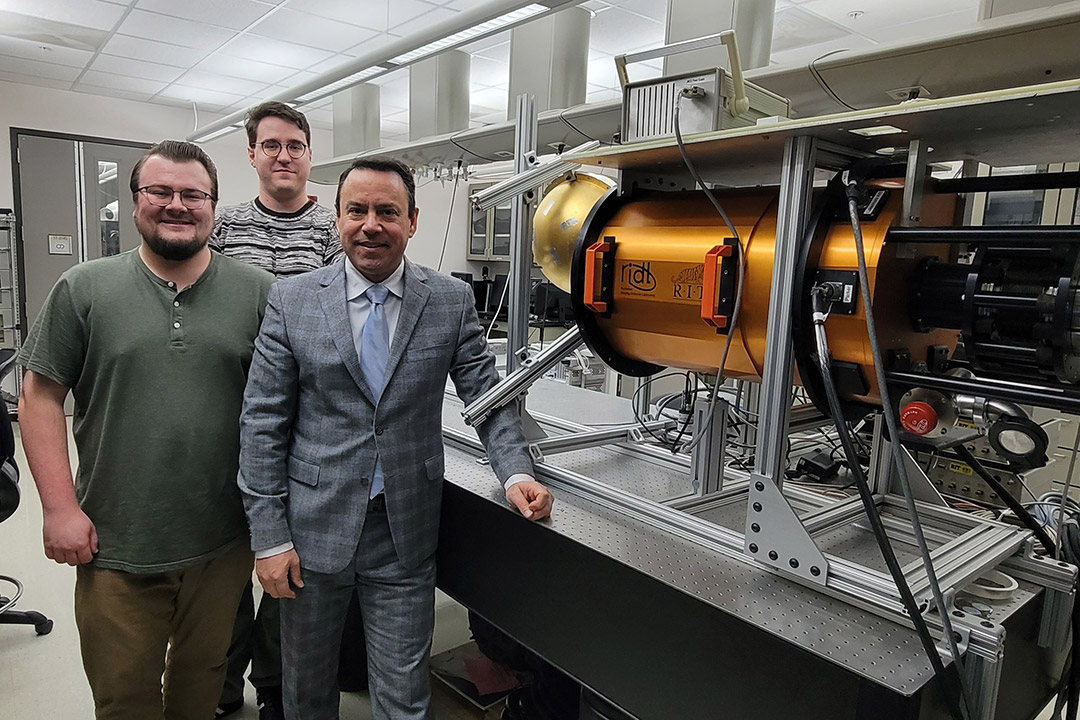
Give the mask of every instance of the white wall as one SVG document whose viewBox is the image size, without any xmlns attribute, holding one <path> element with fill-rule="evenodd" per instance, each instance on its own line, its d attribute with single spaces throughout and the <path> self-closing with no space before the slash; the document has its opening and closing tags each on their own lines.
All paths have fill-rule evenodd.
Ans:
<svg viewBox="0 0 1080 720">
<path fill-rule="evenodd" d="M 0 178 L 0 207 L 13 208 L 10 136 L 10 127 L 85 135 L 113 139 L 152 143 L 164 139 L 184 139 L 194 128 L 194 116 L 191 108 L 181 108 L 0 81 Z M 219 169 L 220 204 L 236 203 L 255 197 L 258 189 L 257 175 L 247 160 L 245 133 L 239 131 L 203 145 Z M 315 159 L 329 157 L 331 150 L 331 132 L 324 130 L 313 130 L 312 146 Z M 323 204 L 333 205 L 333 190 L 313 183 L 311 190 Z M 200 123 L 205 125 L 218 117 L 200 112 Z"/>
<path fill-rule="evenodd" d="M 417 194 L 417 206 L 420 211 L 416 233 L 407 245 L 407 255 L 410 260 L 432 268 L 439 268 L 439 258 L 445 236 L 446 244 L 441 271 L 448 274 L 453 271 L 469 271 L 466 258 L 469 223 L 468 182 L 459 181 L 455 195 L 453 182 L 433 181 L 429 178 L 423 178 L 418 181 Z M 454 207 L 452 217 L 450 211 L 452 198 Z M 449 218 L 449 234 L 447 234 Z"/>
</svg>

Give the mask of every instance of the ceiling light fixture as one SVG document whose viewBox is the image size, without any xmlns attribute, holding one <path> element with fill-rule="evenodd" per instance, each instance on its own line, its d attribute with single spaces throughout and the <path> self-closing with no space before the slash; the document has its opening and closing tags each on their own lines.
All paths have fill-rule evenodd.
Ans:
<svg viewBox="0 0 1080 720">
<path fill-rule="evenodd" d="M 544 5 L 534 3 L 518 10 L 512 11 L 492 20 L 458 32 L 391 59 L 392 63 L 396 65 L 406 65 L 415 61 L 482 36 L 494 33 L 514 24 L 520 23 L 548 10 Z"/>
<path fill-rule="evenodd" d="M 850 129 L 849 132 L 865 137 L 872 137 L 888 135 L 905 133 L 906 130 L 890 125 L 875 125 L 869 127 Z"/>
<path fill-rule="evenodd" d="M 480 5 L 462 11 L 449 20 L 427 28 L 410 36 L 393 41 L 323 73 L 312 79 L 268 98 L 298 107 L 310 104 L 365 81 L 384 75 L 416 61 L 511 28 L 547 13 L 578 5 L 584 0 L 541 0 L 535 3 L 524 0 L 490 0 Z M 194 142 L 200 142 L 226 134 L 241 125 L 249 109 L 232 113 L 193 132 L 187 139 Z"/>
</svg>

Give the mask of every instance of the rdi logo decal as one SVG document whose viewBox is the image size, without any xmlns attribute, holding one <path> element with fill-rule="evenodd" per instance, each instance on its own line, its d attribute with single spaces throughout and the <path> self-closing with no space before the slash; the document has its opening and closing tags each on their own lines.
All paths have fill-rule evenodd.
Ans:
<svg viewBox="0 0 1080 720">
<path fill-rule="evenodd" d="M 621 272 L 621 280 L 636 289 L 647 292 L 656 289 L 656 279 L 650 269 L 650 263 L 644 262 L 642 263 L 628 263 L 623 266 Z"/>
</svg>

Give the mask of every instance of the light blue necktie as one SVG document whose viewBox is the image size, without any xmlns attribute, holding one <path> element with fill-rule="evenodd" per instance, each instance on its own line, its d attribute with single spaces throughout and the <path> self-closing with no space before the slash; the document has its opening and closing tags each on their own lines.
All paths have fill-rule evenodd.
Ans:
<svg viewBox="0 0 1080 720">
<path fill-rule="evenodd" d="M 377 403 L 384 386 L 385 376 L 389 355 L 389 334 L 384 305 L 390 291 L 384 286 L 376 284 L 369 287 L 364 294 L 372 307 L 362 330 L 360 361 L 362 371 Z M 385 489 L 381 461 L 378 457 L 372 478 L 369 497 L 374 498 Z"/>
</svg>

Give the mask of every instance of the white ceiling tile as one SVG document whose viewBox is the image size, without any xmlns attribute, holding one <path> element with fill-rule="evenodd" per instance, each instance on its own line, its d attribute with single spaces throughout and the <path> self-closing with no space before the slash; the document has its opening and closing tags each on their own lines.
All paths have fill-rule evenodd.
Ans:
<svg viewBox="0 0 1080 720">
<path fill-rule="evenodd" d="M 102 30 L 111 30 L 124 14 L 124 7 L 96 0 L 0 0 L 0 10 L 8 11 L 53 21 Z"/>
<path fill-rule="evenodd" d="M 6 37 L 0 34 L 0 55 L 4 55 L 14 57 L 82 68 L 88 63 L 93 56 L 92 52 L 85 50 L 81 50 L 58 46 L 46 46 L 48 50 L 42 50 L 40 43 L 24 39 Z"/>
<path fill-rule="evenodd" d="M 119 32 L 137 37 L 168 42 L 190 47 L 210 50 L 219 47 L 234 35 L 231 31 L 205 24 L 176 18 L 140 10 L 133 10 L 121 24 Z"/>
<path fill-rule="evenodd" d="M 614 55 L 628 52 L 637 48 L 661 46 L 664 42 L 664 23 L 651 20 L 623 11 L 617 7 L 597 14 L 591 24 L 591 32 L 590 47 Z"/>
<path fill-rule="evenodd" d="M 509 81 L 509 64 L 492 60 L 482 57 L 474 56 L 471 61 L 470 82 L 490 86 L 496 85 Z"/>
<path fill-rule="evenodd" d="M 307 68 L 310 72 L 321 73 L 332 70 L 355 59 L 355 57 L 349 54 L 341 53 L 332 56 Z"/>
<path fill-rule="evenodd" d="M 28 59 L 4 56 L 0 56 L 0 71 L 23 74 L 56 80 L 74 81 L 79 75 L 81 71 L 79 68 Z"/>
<path fill-rule="evenodd" d="M 88 68 L 103 73 L 127 76 L 153 80 L 165 83 L 175 81 L 183 72 L 183 68 L 102 54 L 98 56 Z"/>
<path fill-rule="evenodd" d="M 613 57 L 602 57 L 588 63 L 587 76 L 587 83 L 607 87 L 613 87 L 619 84 L 618 76 Z M 628 68 L 628 72 L 632 72 L 634 79 L 638 79 L 639 73 L 634 71 L 640 70 L 640 66 L 636 64 Z"/>
<path fill-rule="evenodd" d="M 591 11 L 596 12 L 606 10 L 611 7 L 611 3 L 605 2 L 602 0 L 588 0 L 580 5 L 582 7 Z"/>
<path fill-rule="evenodd" d="M 497 110 L 502 108 L 504 112 L 507 105 L 508 98 L 506 92 L 495 88 L 489 88 L 471 93 L 470 104 L 475 109 L 482 109 Z"/>
<path fill-rule="evenodd" d="M 773 54 L 842 39 L 852 35 L 843 26 L 797 6 L 791 6 L 776 12 L 774 19 L 772 46 Z"/>
<path fill-rule="evenodd" d="M 381 118 L 385 121 L 408 122 L 409 117 L 409 113 L 407 109 L 392 108 L 383 105 L 381 112 Z"/>
<path fill-rule="evenodd" d="M 619 7 L 626 11 L 634 13 L 648 19 L 665 23 L 667 18 L 667 3 L 656 0 L 620 0 Z"/>
<path fill-rule="evenodd" d="M 174 44 L 125 35 L 119 33 L 112 36 L 102 48 L 102 52 L 117 56 L 156 62 L 183 67 L 190 67 L 207 55 L 207 50 L 179 46 Z"/>
<path fill-rule="evenodd" d="M 284 42 L 278 40 L 250 35 L 240 35 L 220 51 L 224 54 L 288 67 L 305 68 L 331 57 L 333 53 L 311 47 Z"/>
<path fill-rule="evenodd" d="M 110 88 L 80 83 L 73 90 L 93 95 L 118 98 L 136 101 L 146 102 L 150 100 L 152 94 L 115 88 Z"/>
<path fill-rule="evenodd" d="M 181 3 L 174 0 L 138 0 L 136 7 L 141 10 L 151 11 L 174 17 L 201 22 L 209 22 L 216 26 L 237 30 L 241 30 L 273 10 L 273 6 L 251 0 L 229 0 L 225 2 L 218 0 L 185 0 Z"/>
<path fill-rule="evenodd" d="M 188 86 L 199 87 L 211 90 L 234 94 L 243 97 L 260 92 L 266 88 L 270 83 L 238 78 L 195 70 L 190 70 L 180 80 L 181 84 Z"/>
<path fill-rule="evenodd" d="M 399 122 L 382 120 L 380 126 L 381 132 L 382 132 L 394 135 L 407 134 L 409 130 L 409 122 Z"/>
<path fill-rule="evenodd" d="M 358 2 L 354 0 L 304 0 L 302 7 L 303 12 L 309 13 L 333 20 L 360 26 L 383 32 L 387 29 L 388 17 L 387 7 L 389 3 Z"/>
<path fill-rule="evenodd" d="M 510 41 L 506 42 L 475 52 L 473 57 L 479 57 L 498 62 L 509 63 L 510 57 Z"/>
<path fill-rule="evenodd" d="M 592 61 L 602 58 L 612 58 L 615 56 L 610 53 L 600 51 L 590 47 L 589 52 L 589 60 Z"/>
<path fill-rule="evenodd" d="M 168 83 L 148 79 L 123 76 L 91 70 L 83 74 L 79 84 L 124 90 L 152 95 L 164 89 Z"/>
<path fill-rule="evenodd" d="M 391 0 L 388 4 L 389 13 L 388 20 L 388 30 L 401 33 L 406 37 L 438 22 L 454 18 L 459 14 L 457 11 L 444 8 L 439 8 L 419 0 Z"/>
<path fill-rule="evenodd" d="M 215 53 L 196 65 L 195 69 L 200 71 L 267 83 L 283 83 L 296 73 L 294 69 L 233 56 Z"/>
<path fill-rule="evenodd" d="M 282 9 L 268 16 L 249 31 L 258 36 L 339 52 L 380 35 L 377 31 L 348 24 L 315 15 L 288 9 Z"/>
<path fill-rule="evenodd" d="M 78 24 L 36 17 L 0 9 L 0 34 L 7 37 L 25 40 L 50 47 L 67 48 L 95 52 L 101 47 L 108 35 L 108 31 Z"/>
<path fill-rule="evenodd" d="M 0 81 L 37 86 L 68 90 L 71 86 L 71 81 L 53 79 L 32 75 L 27 75 L 19 73 L 7 72 L 0 67 Z"/>
<path fill-rule="evenodd" d="M 936 17 L 957 12 L 968 12 L 974 25 L 978 10 L 978 3 L 971 0 L 905 0 L 901 2 L 888 2 L 881 0 L 868 0 L 855 5 L 835 0 L 812 0 L 800 4 L 800 8 L 836 23 L 852 32 L 864 34 L 876 40 L 879 31 L 889 31 L 892 27 L 906 23 L 917 21 L 925 26 L 925 35 L 935 33 L 934 24 Z M 855 10 L 862 11 L 858 17 L 851 17 L 850 13 Z"/>
<path fill-rule="evenodd" d="M 226 107 L 244 99 L 243 96 L 197 87 L 175 84 L 164 88 L 159 94 L 163 96 L 195 102 L 219 107 Z"/>
<path fill-rule="evenodd" d="M 604 102 L 621 98 L 621 93 L 615 90 L 607 88 L 604 88 L 588 92 L 586 98 L 586 102 L 589 103 Z"/>
</svg>

